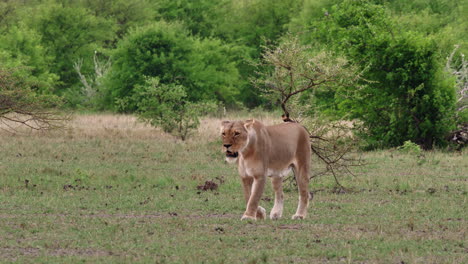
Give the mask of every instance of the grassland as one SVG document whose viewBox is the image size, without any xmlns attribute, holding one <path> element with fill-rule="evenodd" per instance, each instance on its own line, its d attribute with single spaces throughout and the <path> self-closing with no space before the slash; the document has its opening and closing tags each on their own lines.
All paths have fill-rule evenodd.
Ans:
<svg viewBox="0 0 468 264">
<path fill-rule="evenodd" d="M 286 199 L 284 219 L 277 221 L 240 222 L 244 207 L 239 178 L 235 168 L 225 163 L 217 134 L 219 119 L 204 119 L 198 134 L 184 144 L 155 129 L 142 125 L 129 116 L 87 115 L 75 117 L 68 130 L 44 134 L 37 133 L 16 135 L 0 133 L 0 262 L 43 263 L 72 263 L 81 262 L 120 263 L 124 262 L 153 263 L 468 263 L 467 216 L 468 154 L 464 153 L 427 152 L 422 156 L 402 153 L 396 150 L 369 152 L 363 154 L 367 165 L 356 169 L 356 177 L 348 176 L 342 177 L 342 183 L 353 191 L 345 193 L 337 192 L 331 177 L 325 176 L 314 179 L 311 184 L 314 195 L 307 220 L 301 221 L 289 220 L 297 204 L 297 191 L 290 187 L 286 188 Z M 269 211 L 273 204 L 271 188 L 267 188 L 262 204 Z M 205 191 L 196 188 L 210 180 L 218 184 L 218 189 Z M 316 170 L 320 163 L 314 162 Z M 274 122 L 265 118 L 266 123 Z"/>
</svg>

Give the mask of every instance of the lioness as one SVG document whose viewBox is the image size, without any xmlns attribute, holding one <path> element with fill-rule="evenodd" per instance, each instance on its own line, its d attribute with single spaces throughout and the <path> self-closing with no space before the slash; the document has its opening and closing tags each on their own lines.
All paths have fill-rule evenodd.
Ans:
<svg viewBox="0 0 468 264">
<path fill-rule="evenodd" d="M 266 210 L 258 204 L 264 190 L 266 178 L 270 176 L 275 195 L 274 205 L 269 217 L 274 220 L 281 218 L 283 210 L 283 199 L 282 180 L 293 168 L 299 191 L 299 201 L 296 213 L 292 217 L 292 219 L 304 219 L 306 216 L 309 198 L 308 190 L 310 161 L 311 152 L 308 132 L 299 124 L 289 122 L 270 126 L 266 126 L 256 120 L 245 121 L 223 121 L 221 131 L 224 151 L 228 162 L 233 163 L 237 162 L 239 173 L 241 177 L 247 207 L 241 219 L 266 219 Z"/>
</svg>

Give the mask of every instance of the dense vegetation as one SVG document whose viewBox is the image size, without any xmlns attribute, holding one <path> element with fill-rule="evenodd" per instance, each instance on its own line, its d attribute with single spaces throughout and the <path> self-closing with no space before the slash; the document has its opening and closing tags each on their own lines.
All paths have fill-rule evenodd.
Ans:
<svg viewBox="0 0 468 264">
<path fill-rule="evenodd" d="M 347 60 L 361 71 L 361 78 L 352 84 L 316 93 L 301 100 L 302 104 L 318 103 L 324 106 L 320 109 L 336 118 L 358 120 L 362 126 L 361 134 L 369 147 L 375 148 L 401 145 L 407 139 L 428 148 L 443 144 L 447 132 L 455 128 L 457 124 L 466 123 L 466 114 L 456 112 L 456 78 L 445 70 L 446 61 L 456 45 L 461 45 L 453 57 L 453 68 L 461 67 L 461 53 L 467 54 L 467 36 L 466 1 L 444 0 L 391 1 L 383 0 L 295 0 L 279 1 L 257 0 L 99 0 L 26 0 L 22 1 L 0 0 L 0 66 L 30 84 L 33 91 L 39 94 L 61 96 L 70 108 L 131 112 L 142 111 L 138 89 L 142 90 L 148 78 L 157 78 L 162 87 L 182 87 L 186 104 L 218 101 L 228 107 L 275 107 L 276 102 L 263 97 L 261 90 L 250 81 L 271 68 L 252 66 L 261 61 L 265 46 L 274 47 L 289 40 L 290 36 L 298 36 L 302 45 L 307 45 L 311 56 L 324 52 Z"/>
</svg>

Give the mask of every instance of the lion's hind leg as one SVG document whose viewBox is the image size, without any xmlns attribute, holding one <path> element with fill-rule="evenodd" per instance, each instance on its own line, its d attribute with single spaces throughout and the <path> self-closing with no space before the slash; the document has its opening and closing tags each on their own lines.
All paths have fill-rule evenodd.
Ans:
<svg viewBox="0 0 468 264">
<path fill-rule="evenodd" d="M 297 166 L 297 170 L 296 168 L 294 172 L 295 175 L 299 193 L 299 199 L 298 206 L 296 212 L 292 217 L 292 219 L 303 219 L 306 217 L 308 204 L 309 202 L 309 178 L 308 174 L 309 168 L 308 163 L 299 164 L 302 166 Z"/>
</svg>

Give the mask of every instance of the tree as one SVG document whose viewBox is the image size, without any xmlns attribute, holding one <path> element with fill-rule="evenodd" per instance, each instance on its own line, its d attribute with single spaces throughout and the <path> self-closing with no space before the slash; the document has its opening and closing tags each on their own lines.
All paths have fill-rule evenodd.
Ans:
<svg viewBox="0 0 468 264">
<path fill-rule="evenodd" d="M 460 54 L 458 63 L 454 62 L 456 61 L 455 55 L 458 49 L 459 49 L 459 45 L 456 45 L 454 49 L 447 59 L 446 67 L 445 70 L 456 78 L 457 96 L 457 109 L 456 109 L 458 113 L 462 113 L 466 109 L 468 109 L 468 63 L 465 58 L 464 53 Z M 468 119 L 463 121 L 468 122 Z"/>
<path fill-rule="evenodd" d="M 0 32 L 4 32 L 3 31 L 8 29 L 12 24 L 16 24 L 15 18 L 16 12 L 16 11 L 22 4 L 17 1 L 12 0 L 8 1 L 9 0 L 5 0 L 0 2 Z"/>
<path fill-rule="evenodd" d="M 314 104 L 317 100 L 316 93 L 334 90 L 341 86 L 352 84 L 361 77 L 356 68 L 345 59 L 334 56 L 330 53 L 320 52 L 314 55 L 309 46 L 300 45 L 298 38 L 289 36 L 277 48 L 266 48 L 263 54 L 262 63 L 256 66 L 268 70 L 260 72 L 259 78 L 254 83 L 263 89 L 269 101 L 274 104 L 278 103 L 283 111 L 283 121 L 288 122 L 300 122 L 308 130 L 310 135 L 312 152 L 325 164 L 326 170 L 311 177 L 329 172 L 333 175 L 337 184 L 342 187 L 338 179 L 338 172 L 342 171 L 350 173 L 349 167 L 361 164 L 359 159 L 349 158 L 355 142 L 350 132 L 350 127 L 345 127 L 340 120 L 332 119 L 336 116 L 325 115 L 320 109 L 320 105 Z"/>
<path fill-rule="evenodd" d="M 137 28 L 121 41 L 112 56 L 112 67 L 107 79 L 107 84 L 111 101 L 118 99 L 132 98 L 136 85 L 144 85 L 146 77 L 157 77 L 162 84 L 178 84 L 184 86 L 187 91 L 188 100 L 193 102 L 207 100 L 218 100 L 226 102 L 234 102 L 237 91 L 237 84 L 239 80 L 239 74 L 237 70 L 232 48 L 216 39 L 201 39 L 191 36 L 181 24 L 169 23 L 162 21 L 141 28 Z M 133 111 L 137 109 L 137 102 L 128 100 L 124 108 L 120 108 L 121 111 Z"/>
<path fill-rule="evenodd" d="M 80 59 L 74 63 L 74 68 L 80 79 L 82 86 L 80 95 L 82 95 L 83 99 L 80 99 L 82 105 L 88 107 L 95 109 L 104 109 L 103 100 L 104 93 L 105 91 L 103 81 L 105 77 L 110 69 L 111 63 L 109 57 L 106 61 L 102 61 L 99 57 L 96 51 L 93 57 L 94 69 L 94 74 L 84 75 L 81 70 L 84 60 Z"/>
<path fill-rule="evenodd" d="M 94 0 L 80 0 L 78 1 L 72 1 L 72 3 L 79 2 L 73 6 L 77 7 L 87 8 L 96 17 L 105 18 L 105 19 L 113 22 L 116 34 L 114 39 L 110 42 L 104 44 L 114 47 L 118 40 L 124 37 L 124 35 L 128 33 L 130 28 L 144 25 L 153 21 L 156 16 L 156 11 L 154 5 L 148 0 L 134 0 L 130 1 L 124 0 L 102 0 L 98 1 Z M 157 3 L 158 7 L 161 3 Z"/>
<path fill-rule="evenodd" d="M 56 74 L 50 72 L 49 64 L 52 64 L 52 57 L 47 55 L 46 48 L 43 47 L 41 41 L 41 37 L 38 33 L 22 24 L 10 27 L 9 29 L 4 35 L 0 36 L 0 59 L 2 62 L 2 67 L 5 68 L 14 69 L 15 74 L 26 82 L 32 84 L 31 88 L 36 91 L 43 93 L 50 93 L 54 88 L 59 78 Z"/>
<path fill-rule="evenodd" d="M 165 20 L 174 22 L 178 21 L 183 23 L 184 25 L 192 34 L 203 37 L 213 37 L 213 29 L 217 27 L 218 11 L 221 7 L 227 5 L 230 0 L 179 0 L 175 1 L 171 0 L 159 0 L 155 6 L 157 12 L 157 16 Z"/>
<path fill-rule="evenodd" d="M 291 0 L 281 1 L 259 0 L 240 0 L 238 1 L 231 1 L 224 5 L 220 5 L 216 12 L 215 25 L 213 29 L 213 35 L 229 43 L 233 43 L 242 52 L 240 58 L 242 59 L 238 66 L 239 71 L 243 79 L 247 80 L 253 76 L 256 69 L 251 65 L 250 61 L 259 62 L 262 51 L 262 47 L 267 41 L 275 43 L 279 41 L 283 35 L 287 32 L 287 26 L 291 19 L 299 9 L 299 3 L 302 1 Z M 247 83 L 241 86 L 241 92 L 239 98 L 248 107 L 255 107 L 265 103 L 262 98 L 259 90 Z"/>
<path fill-rule="evenodd" d="M 38 130 L 42 131 L 54 129 L 62 127 L 64 122 L 67 118 L 59 114 L 57 110 L 53 110 L 61 103 L 57 96 L 39 94 L 31 89 L 31 85 L 20 78 L 16 77 L 11 70 L 0 69 L 0 122 L 4 125 L 2 129 L 12 132 L 16 132 L 20 126 L 26 127 L 32 130 Z"/>
<path fill-rule="evenodd" d="M 457 149 L 460 150 L 468 145 L 468 64 L 463 53 L 456 57 L 457 50 L 459 49 L 459 45 L 456 45 L 454 49 L 447 59 L 446 68 L 445 68 L 448 73 L 452 75 L 456 78 L 456 96 L 457 100 L 456 105 L 456 112 L 455 117 L 457 124 L 457 130 L 451 132 L 447 138 L 451 142 L 458 145 Z"/>
<path fill-rule="evenodd" d="M 341 90 L 334 96 L 343 112 L 352 113 L 352 118 L 357 118 L 363 122 L 362 136 L 366 138 L 369 148 L 388 147 L 393 147 L 402 145 L 404 141 L 411 140 L 426 149 L 445 144 L 445 136 L 452 128 L 454 124 L 452 119 L 454 107 L 453 82 L 449 79 L 445 78 L 437 51 L 437 46 L 429 39 L 415 32 L 407 32 L 393 24 L 386 14 L 385 9 L 381 6 L 362 0 L 346 0 L 330 9 L 329 16 L 316 23 L 317 29 L 310 33 L 317 41 L 354 61 L 360 63 L 362 69 L 367 69 L 363 77 L 373 83 L 357 85 L 352 89 Z"/>
<path fill-rule="evenodd" d="M 193 101 L 214 100 L 220 101 L 230 105 L 235 104 L 240 93 L 239 89 L 246 81 L 241 79 L 237 66 L 239 62 L 239 50 L 230 45 L 224 44 L 221 40 L 214 38 L 207 38 L 203 39 L 195 39 L 187 62 L 181 67 L 186 76 L 179 82 L 187 87 L 188 98 Z"/>
<path fill-rule="evenodd" d="M 147 78 L 145 84 L 136 86 L 134 95 L 138 108 L 137 113 L 141 119 L 156 127 L 162 128 L 164 132 L 169 133 L 184 141 L 191 134 L 192 130 L 197 129 L 200 123 L 199 116 L 212 112 L 217 108 L 216 104 L 212 102 L 203 102 L 195 103 L 187 101 L 187 94 L 183 86 L 172 84 L 161 84 L 158 78 Z"/>
<path fill-rule="evenodd" d="M 112 40 L 114 33 L 114 28 L 112 22 L 102 18 L 93 16 L 87 9 L 76 7 L 66 7 L 49 3 L 38 6 L 37 14 L 26 19 L 28 24 L 40 34 L 41 43 L 45 50 L 47 56 L 51 57 L 53 62 L 50 67 L 50 71 L 60 77 L 55 93 L 62 94 L 66 93 L 68 100 L 73 101 L 78 89 L 79 80 L 73 67 L 74 62 L 81 58 L 84 60 L 82 70 L 86 74 L 93 71 L 92 64 L 92 55 L 94 51 L 99 49 L 105 41 Z"/>
<path fill-rule="evenodd" d="M 306 94 L 313 96 L 312 93 L 329 90 L 348 83 L 359 76 L 354 72 L 356 70 L 346 59 L 338 57 L 334 57 L 331 53 L 321 52 L 314 54 L 309 46 L 301 45 L 297 37 L 288 36 L 277 48 L 270 48 L 266 47 L 262 57 L 262 63 L 256 66 L 265 70 L 259 72 L 260 78 L 254 82 L 264 91 L 264 94 L 268 97 L 270 102 L 279 102 L 284 114 L 284 117 L 289 119 L 291 109 L 288 109 L 288 101 L 294 97 L 298 98 L 302 95 Z M 303 104 L 301 112 L 305 113 L 304 108 L 308 104 Z M 299 113 L 295 111 L 294 116 L 299 117 Z"/>
</svg>

